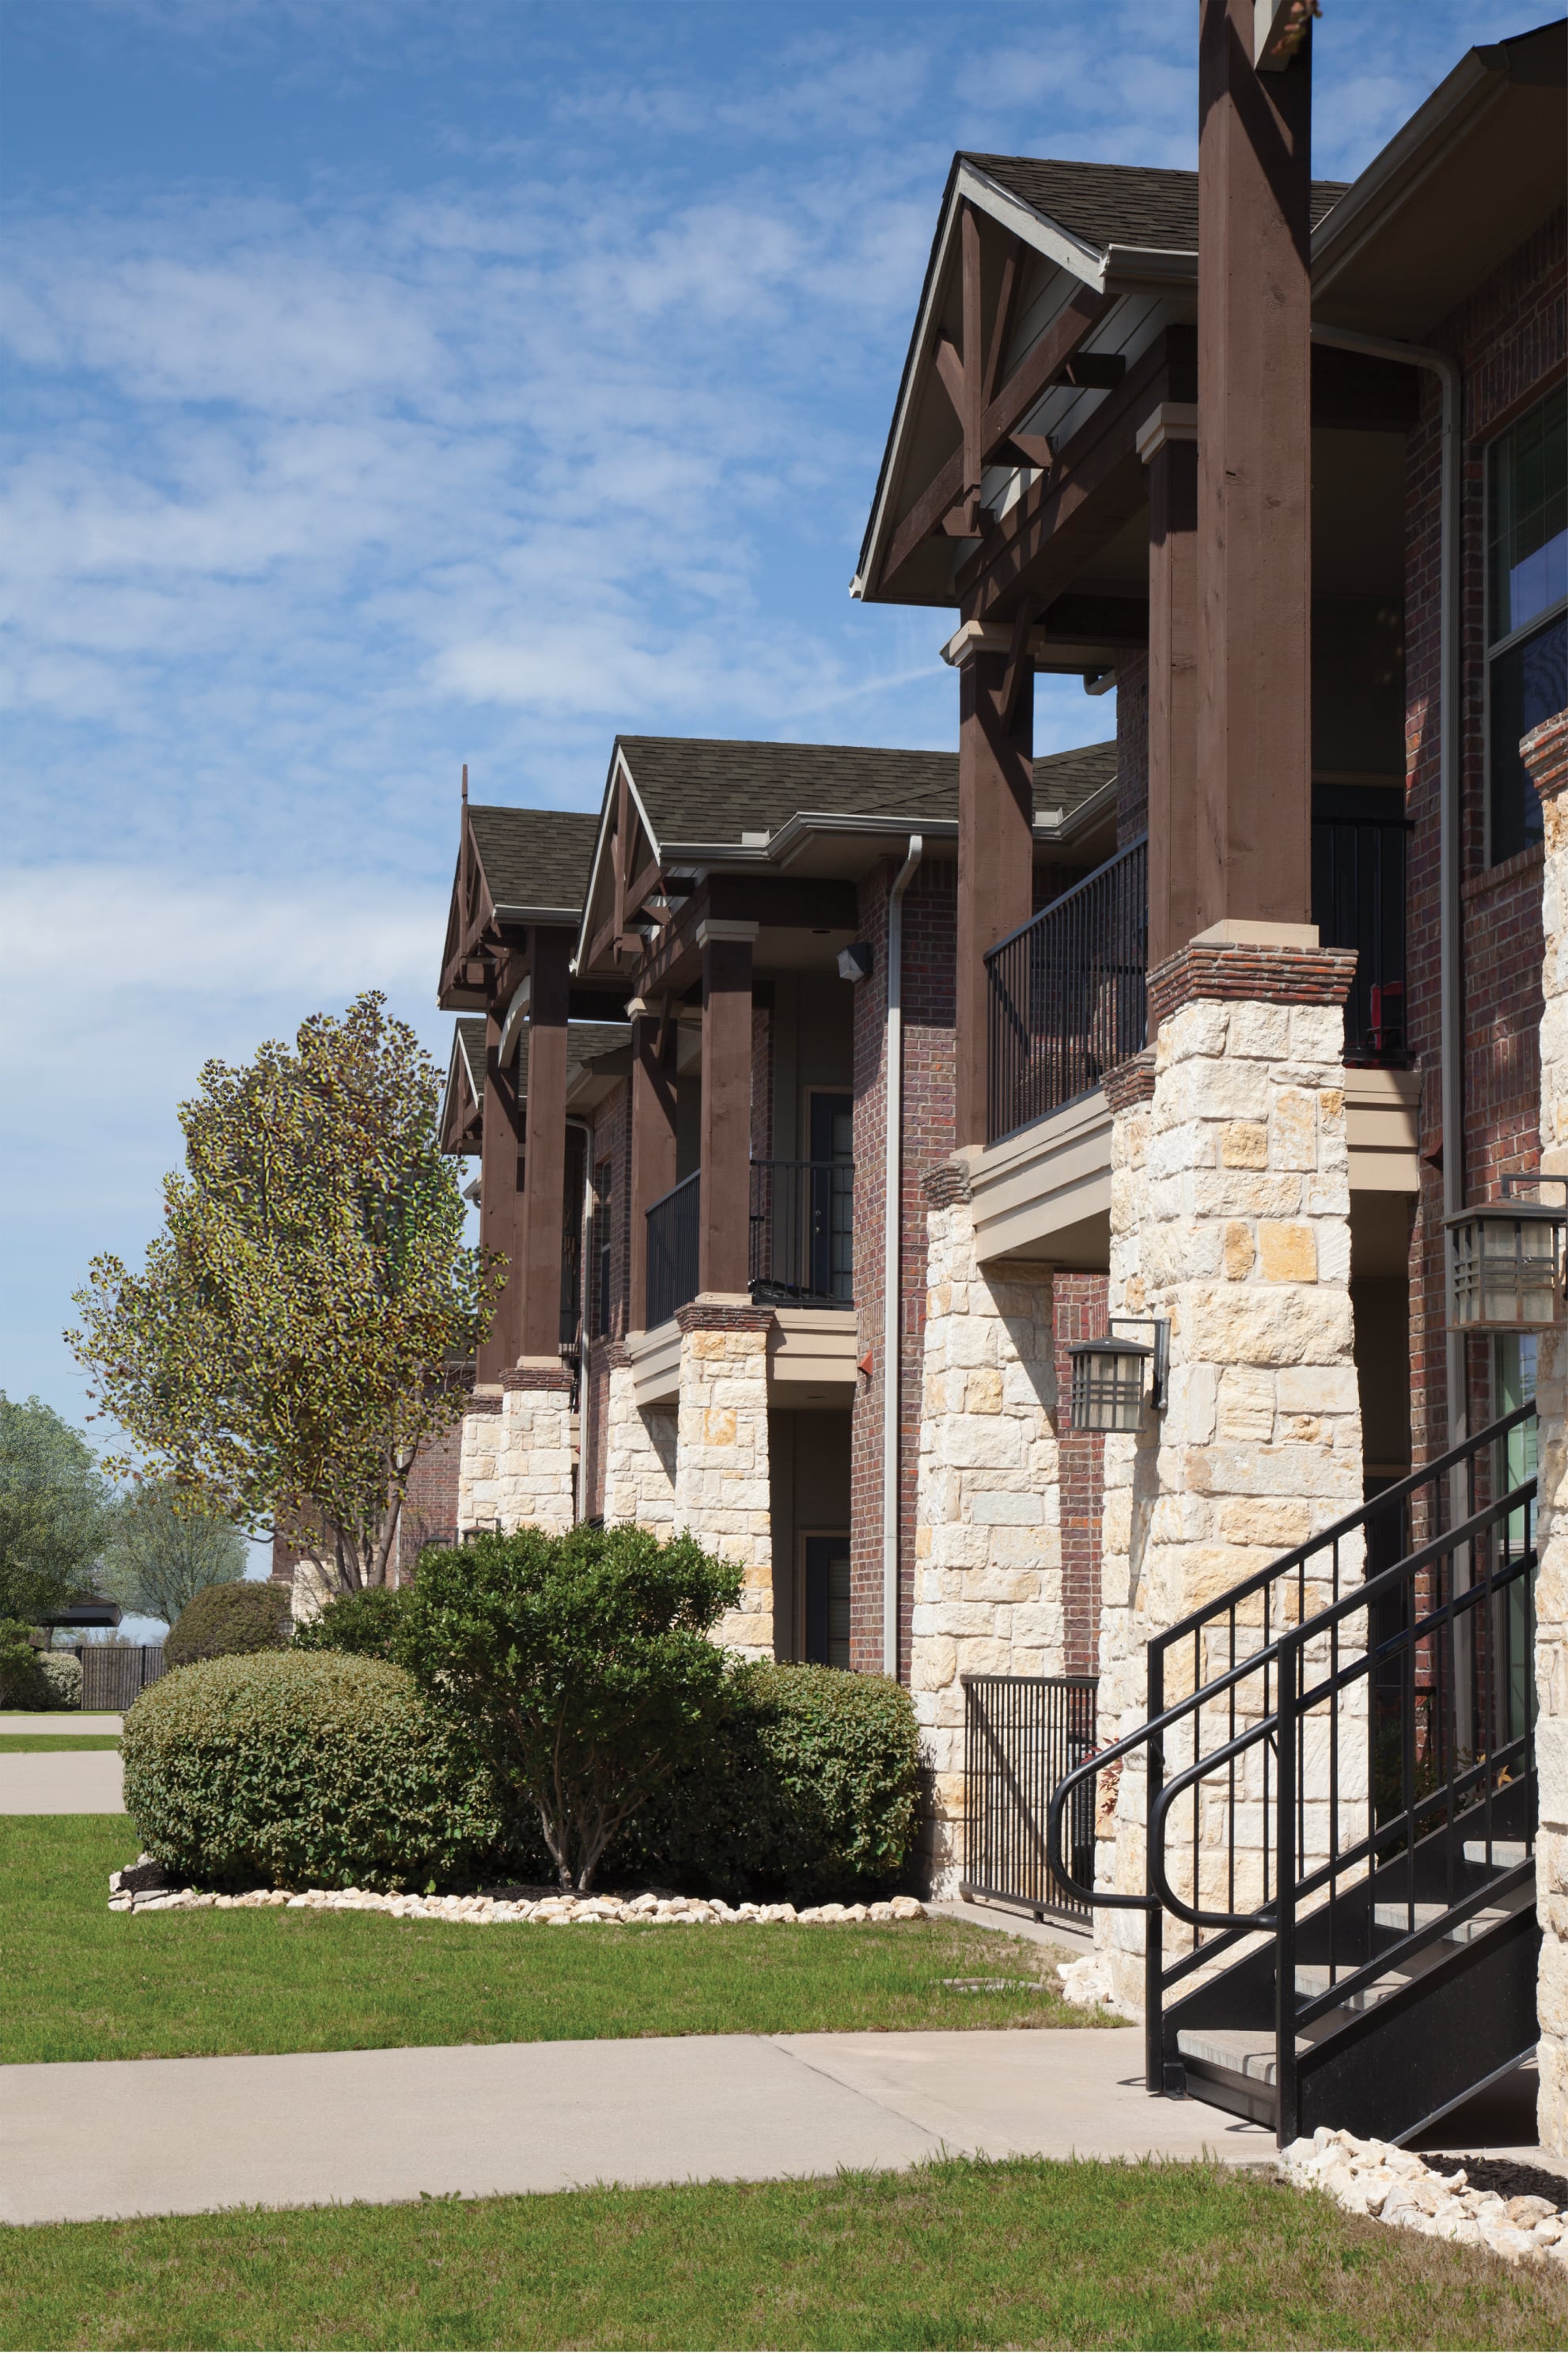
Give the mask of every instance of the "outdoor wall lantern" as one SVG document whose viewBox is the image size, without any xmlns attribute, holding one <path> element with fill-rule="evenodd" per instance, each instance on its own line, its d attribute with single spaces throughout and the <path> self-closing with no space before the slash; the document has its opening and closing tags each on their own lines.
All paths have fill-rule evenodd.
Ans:
<svg viewBox="0 0 1568 2353">
<path fill-rule="evenodd" d="M 1454 1324 L 1467 1331 L 1544 1330 L 1557 1323 L 1563 1285 L 1564 1229 L 1568 1225 L 1568 1177 L 1510 1176 L 1503 1178 L 1503 1199 L 1466 1208 L 1446 1219 L 1449 1236 Z M 1542 1198 L 1543 1187 L 1563 1198 Z"/>
<path fill-rule="evenodd" d="M 1098 1340 L 1072 1345 L 1068 1352 L 1071 1364 L 1070 1426 L 1075 1431 L 1134 1433 L 1142 1426 L 1145 1406 L 1156 1413 L 1163 1409 L 1170 1326 L 1163 1319 L 1112 1318 L 1107 1335 Z M 1152 1333 L 1151 1343 L 1119 1336 L 1118 1327 Z"/>
<path fill-rule="evenodd" d="M 837 960 L 839 976 L 847 981 L 858 982 L 869 977 L 873 967 L 873 948 L 868 942 L 857 942 L 840 950 Z"/>
</svg>

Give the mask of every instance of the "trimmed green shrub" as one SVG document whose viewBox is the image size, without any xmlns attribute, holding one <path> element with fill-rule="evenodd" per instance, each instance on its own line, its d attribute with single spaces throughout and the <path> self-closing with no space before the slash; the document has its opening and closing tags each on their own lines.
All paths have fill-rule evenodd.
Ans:
<svg viewBox="0 0 1568 2353">
<path fill-rule="evenodd" d="M 184 1667 L 205 1660 L 252 1654 L 283 1647 L 290 1636 L 290 1614 L 288 1589 L 268 1579 L 212 1586 L 196 1593 L 182 1611 L 163 1644 L 165 1668 Z"/>
<path fill-rule="evenodd" d="M 121 1746 L 126 1805 L 148 1853 L 182 1879 L 213 1888 L 336 1886 L 389 1891 L 469 1881 L 500 1864 L 507 1847 L 493 1781 L 466 1743 L 424 1704 L 405 1672 L 376 1659 L 288 1651 L 200 1662 L 148 1687 L 127 1713 Z"/>
<path fill-rule="evenodd" d="M 47 1691 L 46 1706 L 55 1710 L 80 1709 L 82 1700 L 83 1671 L 79 1659 L 71 1653 L 40 1653 L 37 1663 Z"/>
<path fill-rule="evenodd" d="M 30 1628 L 21 1620 L 0 1620 L 0 1707 L 15 1710 L 40 1710 L 47 1705 L 47 1690 L 37 1664 L 38 1654 L 33 1647 Z"/>
<path fill-rule="evenodd" d="M 423 1689 L 469 1728 L 517 1811 L 537 1823 L 563 1885 L 589 1888 L 605 1851 L 655 1788 L 695 1769 L 722 1704 L 729 1667 L 709 1633 L 739 1596 L 741 1571 L 709 1556 L 688 1535 L 663 1544 L 645 1528 L 580 1526 L 558 1537 L 531 1527 L 424 1554 L 409 1601 L 405 1657 Z"/>
<path fill-rule="evenodd" d="M 921 1818 L 918 1726 L 909 1694 L 883 1677 L 809 1665 L 758 1664 L 737 1668 L 729 1678 L 726 1710 L 696 1767 L 657 1794 L 628 1828 L 614 1859 L 616 1880 L 647 1879 L 687 1892 L 718 1894 L 731 1900 L 830 1901 L 866 1897 L 898 1885 L 906 1873 Z"/>
<path fill-rule="evenodd" d="M 401 1663 L 406 1636 L 410 1587 L 394 1588 L 373 1588 L 329 1599 L 318 1620 L 300 1626 L 294 1634 L 294 1648 L 384 1659 Z"/>
</svg>

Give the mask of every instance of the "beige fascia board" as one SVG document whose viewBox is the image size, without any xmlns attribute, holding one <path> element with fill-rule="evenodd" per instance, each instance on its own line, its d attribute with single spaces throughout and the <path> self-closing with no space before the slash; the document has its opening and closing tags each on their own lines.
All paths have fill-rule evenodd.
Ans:
<svg viewBox="0 0 1568 2353">
<path fill-rule="evenodd" d="M 970 1166 L 976 1252 L 982 1262 L 1000 1258 L 1050 1261 L 1071 1233 L 1075 1258 L 1084 1246 L 1084 1233 L 1092 1229 L 1096 1243 L 1102 1219 L 1108 1241 L 1110 1198 L 1111 1110 L 1102 1090 L 1099 1089 L 972 1156 Z"/>
<path fill-rule="evenodd" d="M 675 1403 L 679 1400 L 681 1346 L 681 1333 L 673 1318 L 655 1328 L 628 1334 L 625 1344 L 633 1374 L 634 1398 L 638 1409 Z"/>
<path fill-rule="evenodd" d="M 858 1319 L 855 1308 L 775 1307 L 767 1344 L 767 1380 L 770 1398 L 784 1407 L 799 1401 L 799 1392 L 805 1389 L 832 1389 L 840 1393 L 840 1402 L 853 1398 L 857 1381 Z"/>
<path fill-rule="evenodd" d="M 1353 1193 L 1391 1192 L 1415 1196 L 1420 1191 L 1419 1119 L 1421 1072 L 1379 1069 L 1348 1069 L 1344 1081 L 1350 1189 Z"/>
<path fill-rule="evenodd" d="M 1323 217 L 1311 237 L 1311 268 L 1314 302 L 1331 290 L 1336 276 L 1353 260 L 1369 237 L 1375 234 L 1392 210 L 1408 201 L 1477 117 L 1502 96 L 1509 77 L 1488 63 L 1486 50 L 1472 48 L 1406 121 Z"/>
</svg>

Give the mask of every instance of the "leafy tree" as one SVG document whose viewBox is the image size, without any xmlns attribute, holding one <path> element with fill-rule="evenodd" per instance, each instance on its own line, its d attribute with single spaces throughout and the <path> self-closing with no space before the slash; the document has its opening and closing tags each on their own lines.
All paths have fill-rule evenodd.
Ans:
<svg viewBox="0 0 1568 2353">
<path fill-rule="evenodd" d="M 87 1581 L 110 1525 L 112 1494 L 85 1439 L 36 1397 L 18 1403 L 0 1393 L 0 1617 L 33 1622 L 63 1601 L 69 1589 Z"/>
<path fill-rule="evenodd" d="M 137 1484 L 119 1501 L 99 1576 L 99 1587 L 130 1612 L 162 1620 L 172 1628 L 187 1603 L 204 1588 L 233 1583 L 245 1576 L 247 1551 L 244 1537 L 232 1521 L 216 1513 L 204 1494 L 184 1492 L 173 1479 L 149 1479 Z"/>
<path fill-rule="evenodd" d="M 535 1810 L 562 1886 L 588 1889 L 611 1838 L 657 1788 L 693 1758 L 721 1708 L 730 1666 L 709 1632 L 739 1595 L 741 1571 L 707 1555 L 688 1536 L 664 1543 L 640 1527 L 579 1527 L 554 1538 L 532 1527 L 424 1555 L 409 1600 L 400 1658 L 437 1706 L 458 1713 L 498 1776 Z"/>
<path fill-rule="evenodd" d="M 384 1584 L 416 1448 L 461 1417 L 464 1397 L 448 1377 L 451 1360 L 469 1356 L 488 1327 L 506 1261 L 463 1245 L 464 1206 L 453 1167 L 437 1147 L 438 1073 L 410 1029 L 386 1017 L 383 997 L 367 992 L 341 1018 L 314 1015 L 300 1028 L 294 1050 L 271 1040 L 247 1067 L 208 1062 L 196 1098 L 180 1108 L 186 1168 L 164 1180 L 165 1222 L 138 1274 L 110 1255 L 93 1261 L 89 1286 L 76 1295 L 83 1324 L 66 1337 L 98 1381 L 98 1398 L 154 1463 L 223 1514 L 258 1535 L 267 1528 L 320 1558 L 341 1592 Z"/>
</svg>

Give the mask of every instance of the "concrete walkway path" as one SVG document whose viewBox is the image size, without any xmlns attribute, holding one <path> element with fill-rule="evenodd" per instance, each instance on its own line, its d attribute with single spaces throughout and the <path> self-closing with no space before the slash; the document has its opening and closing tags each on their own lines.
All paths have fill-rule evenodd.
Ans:
<svg viewBox="0 0 1568 2353">
<path fill-rule="evenodd" d="M 594 2041 L 274 2056 L 42 2064 L 0 2068 L 0 2221 L 15 2223 L 204 2211 L 245 2203 L 281 2207 L 353 2200 L 393 2202 L 431 2193 L 542 2192 L 603 2181 L 653 2183 L 699 2179 L 761 2179 L 859 2168 L 898 2169 L 945 2149 L 952 2153 L 1195 2157 L 1209 2149 L 1228 2162 L 1270 2162 L 1273 2137 L 1197 2104 L 1149 2099 L 1141 2084 L 1142 2035 L 1132 2028 Z"/>
<path fill-rule="evenodd" d="M 40 1735 L 65 1738 L 85 1736 L 119 1737 L 123 1728 L 123 1716 L 121 1713 L 65 1711 L 58 1712 L 0 1712 L 0 1739 L 8 1735 Z"/>
<path fill-rule="evenodd" d="M 121 1758 L 114 1750 L 27 1751 L 7 1756 L 4 1740 L 0 1738 L 0 1815 L 108 1813 L 124 1811 Z"/>
</svg>

